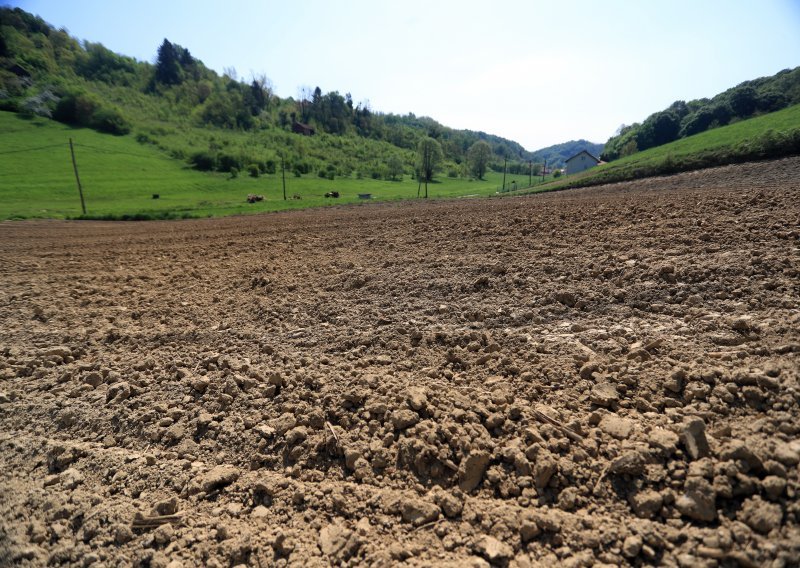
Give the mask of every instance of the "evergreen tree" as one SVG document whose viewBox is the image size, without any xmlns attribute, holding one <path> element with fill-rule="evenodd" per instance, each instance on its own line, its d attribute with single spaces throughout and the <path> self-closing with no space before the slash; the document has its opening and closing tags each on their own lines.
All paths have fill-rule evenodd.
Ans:
<svg viewBox="0 0 800 568">
<path fill-rule="evenodd" d="M 166 85 L 176 85 L 181 83 L 181 69 L 179 59 L 180 55 L 173 44 L 165 38 L 158 50 L 157 59 L 155 69 L 155 78 L 156 82 Z"/>
</svg>

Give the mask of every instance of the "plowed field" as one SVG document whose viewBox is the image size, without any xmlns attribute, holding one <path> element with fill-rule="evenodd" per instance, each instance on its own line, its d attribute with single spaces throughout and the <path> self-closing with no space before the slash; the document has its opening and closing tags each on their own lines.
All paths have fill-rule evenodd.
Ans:
<svg viewBox="0 0 800 568">
<path fill-rule="evenodd" d="M 0 565 L 151 566 L 563 565 L 790 566 L 800 557 L 800 157 L 531 197 L 370 205 L 202 221 L 127 223 L 41 221 L 0 223 Z"/>
</svg>

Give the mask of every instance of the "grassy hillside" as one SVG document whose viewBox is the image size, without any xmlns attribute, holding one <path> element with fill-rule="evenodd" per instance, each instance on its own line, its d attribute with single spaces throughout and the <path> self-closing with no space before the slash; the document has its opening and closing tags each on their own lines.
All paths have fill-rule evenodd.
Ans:
<svg viewBox="0 0 800 568">
<path fill-rule="evenodd" d="M 800 103 L 800 67 L 784 70 L 774 75 L 744 82 L 713 97 L 689 101 L 676 101 L 666 109 L 652 114 L 641 123 L 624 126 L 606 142 L 601 159 L 610 161 L 700 133 L 756 116 L 774 112 Z"/>
<path fill-rule="evenodd" d="M 800 153 L 800 104 L 786 109 L 701 133 L 667 144 L 646 150 L 597 167 L 582 173 L 539 186 L 534 191 L 543 191 L 601 184 L 680 172 L 719 165 L 777 157 Z"/>
<path fill-rule="evenodd" d="M 81 207 L 71 162 L 68 140 L 72 137 L 89 218 L 164 218 L 218 216 L 347 203 L 365 203 L 357 194 L 370 193 L 373 199 L 390 200 L 417 198 L 418 183 L 406 174 L 401 181 L 351 177 L 336 177 L 332 180 L 313 175 L 295 176 L 291 171 L 286 174 L 287 198 L 284 202 L 280 171 L 254 178 L 243 172 L 236 178 L 217 172 L 199 172 L 152 145 L 141 145 L 129 136 L 112 136 L 84 128 L 73 128 L 40 117 L 26 118 L 14 113 L 0 111 L 0 219 L 81 217 Z M 428 186 L 430 198 L 489 195 L 497 192 L 502 184 L 502 174 L 490 172 L 483 181 L 444 177 Z M 528 176 L 507 175 L 507 187 L 528 185 Z M 249 205 L 245 198 L 251 193 L 263 195 L 266 200 Z M 325 198 L 324 194 L 331 191 L 341 192 L 338 199 Z"/>
<path fill-rule="evenodd" d="M 426 116 L 382 114 L 370 108 L 368 102 L 358 102 L 349 94 L 304 88 L 297 99 L 276 97 L 267 77 L 238 78 L 234 72 L 220 76 L 191 55 L 188 49 L 165 40 L 160 46 L 153 46 L 155 65 L 114 53 L 98 43 L 80 42 L 36 16 L 21 10 L 0 7 L 0 109 L 32 116 L 47 117 L 72 126 L 85 126 L 102 132 L 132 136 L 143 145 L 153 145 L 197 169 L 227 172 L 257 167 L 262 173 L 273 173 L 281 159 L 301 175 L 390 179 L 419 172 L 415 151 L 422 139 L 433 138 L 443 151 L 436 177 L 465 177 L 474 170 L 468 159 L 469 148 L 480 141 L 488 142 L 492 151 L 489 170 L 501 171 L 507 159 L 509 171 L 527 174 L 532 155 L 517 143 L 488 133 L 451 129 Z M 309 137 L 293 133 L 295 126 L 308 124 L 317 132 Z"/>
</svg>

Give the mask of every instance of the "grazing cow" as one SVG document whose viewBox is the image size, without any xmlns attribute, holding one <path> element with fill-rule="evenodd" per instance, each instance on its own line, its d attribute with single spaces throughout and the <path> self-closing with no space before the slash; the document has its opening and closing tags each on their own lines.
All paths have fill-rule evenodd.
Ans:
<svg viewBox="0 0 800 568">
<path fill-rule="evenodd" d="M 339 192 L 337 191 L 331 191 L 333 192 L 328 192 L 323 195 L 327 198 L 339 198 L 340 196 Z"/>
<path fill-rule="evenodd" d="M 256 202 L 263 201 L 264 198 L 263 195 L 249 194 L 248 194 L 247 198 L 247 202 L 252 204 Z"/>
</svg>

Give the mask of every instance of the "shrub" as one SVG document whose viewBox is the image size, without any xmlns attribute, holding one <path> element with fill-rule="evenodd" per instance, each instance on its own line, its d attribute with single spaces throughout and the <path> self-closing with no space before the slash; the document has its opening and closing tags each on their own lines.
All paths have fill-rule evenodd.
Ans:
<svg viewBox="0 0 800 568">
<path fill-rule="evenodd" d="M 74 92 L 65 94 L 58 102 L 53 113 L 53 118 L 60 122 L 73 125 L 89 127 L 101 132 L 119 135 L 123 135 L 129 133 L 131 129 L 130 125 L 117 107 L 103 107 L 101 103 L 88 94 L 81 92 Z"/>
<path fill-rule="evenodd" d="M 299 171 L 302 174 L 307 174 L 311 172 L 312 168 L 311 164 L 307 162 L 302 161 L 297 163 L 294 167 L 295 171 Z"/>
<path fill-rule="evenodd" d="M 250 176 L 254 178 L 258 178 L 260 174 L 260 172 L 258 164 L 249 164 L 247 167 L 248 172 Z"/>
<path fill-rule="evenodd" d="M 60 122 L 73 125 L 89 126 L 93 115 L 99 106 L 98 102 L 85 93 L 68 93 L 61 98 L 55 108 L 53 114 L 53 118 Z"/>
<path fill-rule="evenodd" d="M 229 172 L 233 168 L 240 168 L 242 164 L 240 158 L 231 154 L 224 153 L 220 153 L 218 157 L 216 166 L 219 171 L 225 172 Z"/>
<path fill-rule="evenodd" d="M 230 175 L 231 179 L 234 179 L 238 177 L 239 173 L 239 172 L 238 168 L 234 167 L 231 167 L 230 170 Z"/>
<path fill-rule="evenodd" d="M 190 162 L 195 169 L 202 171 L 210 171 L 214 169 L 216 165 L 216 156 L 212 153 L 208 151 L 197 151 L 190 158 Z"/>
<path fill-rule="evenodd" d="M 90 126 L 96 130 L 102 132 L 117 135 L 124 135 L 130 133 L 131 126 L 118 109 L 111 107 L 104 107 L 98 109 L 93 113 Z"/>
</svg>

